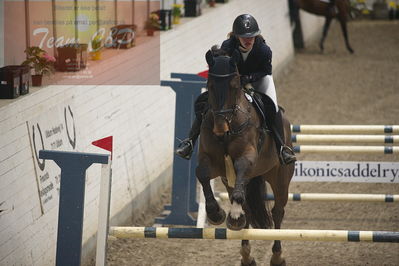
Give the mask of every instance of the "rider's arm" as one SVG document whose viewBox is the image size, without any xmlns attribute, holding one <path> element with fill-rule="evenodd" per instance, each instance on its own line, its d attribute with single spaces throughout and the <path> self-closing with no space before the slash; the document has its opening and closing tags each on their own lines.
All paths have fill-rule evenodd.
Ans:
<svg viewBox="0 0 399 266">
<path fill-rule="evenodd" d="M 258 60 L 259 65 L 258 70 L 257 72 L 251 73 L 251 81 L 254 82 L 262 78 L 267 75 L 271 75 L 272 73 L 272 52 L 270 48 L 266 45 L 262 44 L 258 50 L 257 58 L 259 61 Z"/>
</svg>

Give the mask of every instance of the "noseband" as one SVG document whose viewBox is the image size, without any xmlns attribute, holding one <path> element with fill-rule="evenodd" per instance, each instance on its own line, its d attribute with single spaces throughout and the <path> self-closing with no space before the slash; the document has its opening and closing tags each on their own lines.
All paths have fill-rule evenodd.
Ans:
<svg viewBox="0 0 399 266">
<path fill-rule="evenodd" d="M 250 120 L 251 118 L 249 112 L 246 111 L 241 108 L 239 104 L 237 104 L 237 99 L 236 97 L 236 102 L 233 106 L 233 108 L 226 109 L 222 109 L 218 111 L 215 111 L 211 109 L 211 111 L 215 117 L 220 116 L 227 122 L 229 128 L 228 135 L 238 135 L 243 131 L 244 131 L 249 124 L 250 124 Z M 239 126 L 237 130 L 232 130 L 231 123 L 234 116 L 237 112 L 238 111 L 240 111 L 246 115 L 247 117 L 246 121 Z M 227 74 L 218 74 L 210 72 L 207 74 L 210 76 L 220 78 L 227 78 L 239 74 L 237 73 L 239 72 L 235 71 Z"/>
</svg>

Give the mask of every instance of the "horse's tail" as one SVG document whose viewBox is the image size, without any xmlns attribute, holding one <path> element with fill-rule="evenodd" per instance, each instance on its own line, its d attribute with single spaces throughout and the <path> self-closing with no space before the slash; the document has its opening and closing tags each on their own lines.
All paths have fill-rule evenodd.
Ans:
<svg viewBox="0 0 399 266">
<path fill-rule="evenodd" d="M 267 208 L 265 200 L 266 190 L 266 184 L 262 176 L 258 176 L 251 179 L 248 184 L 246 188 L 246 196 L 247 206 L 250 212 L 250 223 L 253 228 L 270 228 L 272 225 L 272 221 L 269 209 Z"/>
</svg>

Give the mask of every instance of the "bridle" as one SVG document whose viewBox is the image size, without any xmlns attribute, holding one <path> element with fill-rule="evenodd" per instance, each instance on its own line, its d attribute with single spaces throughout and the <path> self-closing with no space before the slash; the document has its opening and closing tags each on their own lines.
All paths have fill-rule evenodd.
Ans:
<svg viewBox="0 0 399 266">
<path fill-rule="evenodd" d="M 227 122 L 229 130 L 226 135 L 240 135 L 249 125 L 253 125 L 249 122 L 251 122 L 251 117 L 249 112 L 241 107 L 237 102 L 238 101 L 238 97 L 236 97 L 235 101 L 236 101 L 232 107 L 232 108 L 215 111 L 211 108 L 211 113 L 213 113 L 214 117 L 220 116 Z M 232 123 L 233 118 L 237 113 L 239 111 L 246 115 L 246 121 L 239 125 L 237 129 L 232 129 L 231 123 Z M 237 71 L 236 71 L 226 74 L 218 74 L 210 72 L 208 72 L 208 76 L 210 76 L 220 78 L 228 78 L 235 75 L 239 75 Z M 245 90 L 242 87 L 241 90 Z"/>
</svg>

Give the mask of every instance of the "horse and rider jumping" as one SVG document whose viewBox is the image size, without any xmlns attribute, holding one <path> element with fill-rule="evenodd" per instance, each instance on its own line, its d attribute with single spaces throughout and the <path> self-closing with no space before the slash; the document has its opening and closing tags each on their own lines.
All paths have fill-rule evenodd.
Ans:
<svg viewBox="0 0 399 266">
<path fill-rule="evenodd" d="M 209 68 L 207 86 L 207 91 L 199 96 L 195 104 L 196 119 L 191 129 L 188 139 L 184 140 L 176 150 L 176 154 L 186 159 L 190 159 L 196 140 L 200 136 L 198 160 L 196 175 L 202 186 L 208 220 L 212 224 L 219 225 L 226 221 L 227 227 L 232 230 L 240 230 L 251 226 L 255 228 L 270 228 L 274 222 L 274 228 L 279 229 L 284 216 L 284 211 L 288 198 L 288 187 L 294 171 L 296 157 L 292 150 L 290 123 L 285 117 L 282 109 L 278 104 L 272 73 L 272 52 L 262 36 L 256 20 L 251 15 L 245 14 L 237 17 L 233 24 L 233 30 L 220 49 L 214 47 L 205 54 Z M 221 208 L 215 198 L 209 181 L 220 176 L 229 196 L 231 208 L 228 214 Z M 248 240 L 241 240 L 241 265 L 257 265 L 250 253 L 250 245 Z M 284 265 L 285 261 L 281 255 L 282 251 L 280 240 L 275 240 L 272 249 L 273 253 L 270 263 L 274 265 Z M 274 205 L 270 213 L 265 204 L 266 182 L 270 184 L 275 197 Z M 228 180 L 228 172 L 233 172 L 236 178 L 232 183 Z"/>
</svg>

